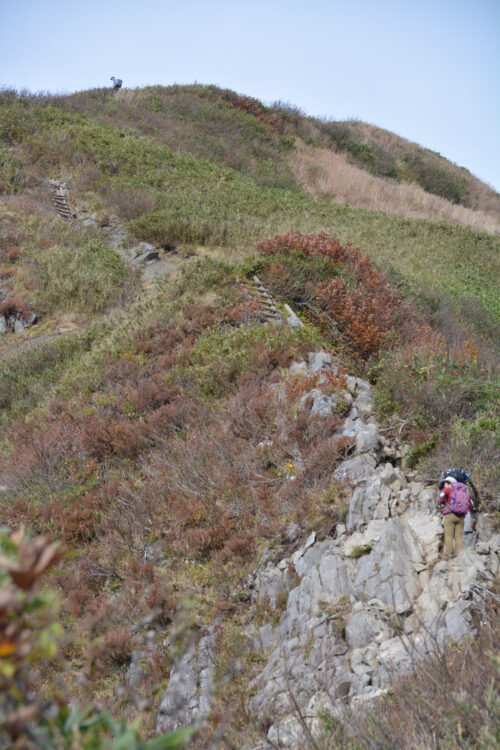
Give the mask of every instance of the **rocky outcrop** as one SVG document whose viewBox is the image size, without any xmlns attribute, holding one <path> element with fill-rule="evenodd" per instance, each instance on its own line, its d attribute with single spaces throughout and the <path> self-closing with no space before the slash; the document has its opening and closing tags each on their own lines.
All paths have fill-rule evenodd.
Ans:
<svg viewBox="0 0 500 750">
<path fill-rule="evenodd" d="M 306 733 L 319 731 L 318 711 L 325 708 L 334 713 L 347 704 L 370 702 L 383 694 L 395 671 L 407 671 L 445 640 L 474 635 L 471 612 L 482 592 L 500 568 L 500 534 L 494 534 L 485 517 L 480 517 L 474 532 L 467 535 L 466 549 L 454 560 L 440 560 L 442 529 L 436 506 L 436 493 L 407 469 L 404 459 L 405 447 L 382 436 L 373 416 L 373 396 L 369 382 L 348 376 L 346 390 L 334 394 L 322 391 L 322 373 L 338 373 L 337 365 L 326 352 L 311 353 L 307 362 L 294 363 L 290 369 L 297 377 L 317 374 L 316 387 L 304 395 L 298 408 L 309 409 L 319 420 L 338 412 L 339 401 L 348 413 L 337 434 L 350 440 L 351 451 L 333 473 L 332 480 L 343 483 L 351 494 L 345 522 L 337 524 L 333 537 L 320 538 L 314 531 L 301 541 L 300 529 L 294 523 L 283 545 L 281 558 L 275 548 L 265 553 L 247 584 L 253 606 L 270 612 L 269 622 L 245 630 L 267 662 L 250 686 L 250 708 L 260 717 L 266 717 L 270 726 L 266 739 L 275 746 L 296 749 L 306 746 Z M 199 646 L 190 648 L 173 669 L 158 721 L 159 730 L 171 729 L 202 719 L 210 703 L 211 689 L 202 689 L 206 650 L 201 640 Z M 253 750 L 270 746 L 264 742 Z"/>
<path fill-rule="evenodd" d="M 273 602 L 277 591 L 284 591 L 294 571 L 301 582 L 290 590 L 278 626 L 262 625 L 255 634 L 255 645 L 267 654 L 267 663 L 252 685 L 252 708 L 258 715 L 270 718 L 269 741 L 288 748 L 301 748 L 305 745 L 304 722 L 297 717 L 297 706 L 305 719 L 309 731 L 315 732 L 318 710 L 326 707 L 331 711 L 348 703 L 371 701 L 383 692 L 395 671 L 409 671 L 421 657 L 449 638 L 456 640 L 474 634 L 470 612 L 483 585 L 492 579 L 500 567 L 498 540 L 483 517 L 473 541 L 456 559 L 445 561 L 438 557 L 442 537 L 441 520 L 435 509 L 435 493 L 404 468 L 404 449 L 382 439 L 372 416 L 373 402 L 370 384 L 351 377 L 348 381 L 351 408 L 340 433 L 354 439 L 356 451 L 335 470 L 335 478 L 353 487 L 346 522 L 337 526 L 335 537 L 314 542 L 260 571 L 253 590 L 272 594 Z M 335 402 L 321 393 L 321 385 L 309 394 L 319 419 L 335 408 Z M 306 367 L 295 364 L 292 369 L 309 374 L 314 368 L 334 368 L 328 356 L 315 354 Z M 271 593 L 265 581 L 274 581 Z"/>
<path fill-rule="evenodd" d="M 13 305 L 10 306 L 6 300 L 0 308 L 2 312 L 0 315 L 0 337 L 7 333 L 22 333 L 29 327 L 37 323 L 38 321 L 38 316 L 34 313 L 27 313 L 18 309 Z"/>
<path fill-rule="evenodd" d="M 169 684 L 161 702 L 157 720 L 157 732 L 162 733 L 172 731 L 181 727 L 194 726 L 199 726 L 207 716 L 212 705 L 214 690 L 214 672 L 215 668 L 214 649 L 216 634 L 215 627 L 211 626 L 207 631 L 198 641 L 191 638 L 181 654 L 174 661 L 170 675 Z"/>
</svg>

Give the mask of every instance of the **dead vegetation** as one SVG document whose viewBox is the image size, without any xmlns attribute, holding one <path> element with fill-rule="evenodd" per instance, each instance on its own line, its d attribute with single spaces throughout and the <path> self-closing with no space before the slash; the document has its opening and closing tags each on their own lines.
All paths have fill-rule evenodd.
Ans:
<svg viewBox="0 0 500 750">
<path fill-rule="evenodd" d="M 353 206 L 390 213 L 409 218 L 421 218 L 436 221 L 444 221 L 469 226 L 476 230 L 496 234 L 500 233 L 500 219 L 493 214 L 467 208 L 426 191 L 415 182 L 405 182 L 373 175 L 367 171 L 349 162 L 346 155 L 324 148 L 317 148 L 300 144 L 298 148 L 289 155 L 288 162 L 297 181 L 309 192 L 316 195 L 323 194 L 330 195 L 335 203 L 347 203 Z"/>
</svg>

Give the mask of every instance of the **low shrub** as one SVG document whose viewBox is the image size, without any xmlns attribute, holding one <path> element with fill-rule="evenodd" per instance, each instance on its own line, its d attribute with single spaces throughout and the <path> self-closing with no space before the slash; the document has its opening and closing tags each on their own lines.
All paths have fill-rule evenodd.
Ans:
<svg viewBox="0 0 500 750">
<path fill-rule="evenodd" d="M 32 280 L 32 286 L 35 291 L 37 306 L 44 311 L 71 307 L 96 313 L 104 311 L 121 302 L 133 282 L 127 275 L 123 262 L 115 250 L 97 240 L 88 240 L 75 247 L 56 247 L 48 250 L 38 258 L 36 272 Z"/>
<path fill-rule="evenodd" d="M 156 197 L 149 191 L 145 189 L 126 187 L 121 190 L 113 191 L 108 194 L 108 201 L 115 209 L 120 217 L 129 220 L 133 220 L 154 210 L 156 203 Z"/>
<path fill-rule="evenodd" d="M 424 442 L 415 445 L 411 447 L 406 456 L 406 460 L 409 468 L 415 468 L 419 462 L 434 451 L 439 442 L 440 437 L 437 433 Z"/>
<path fill-rule="evenodd" d="M 372 748 L 420 750 L 425 747 L 445 747 L 451 750 L 461 750 L 465 747 L 483 749 L 497 747 L 500 740 L 500 695 L 498 690 L 500 667 L 496 646 L 499 630 L 497 607 L 490 605 L 487 617 L 483 616 L 478 639 L 459 644 L 449 644 L 436 650 L 427 660 L 416 665 L 412 674 L 395 676 L 386 695 L 377 700 L 374 706 L 347 712 L 339 719 L 327 711 L 323 717 L 324 733 L 313 746 L 327 750 L 342 747 L 348 750 L 367 750 Z"/>
<path fill-rule="evenodd" d="M 423 350 L 420 355 L 407 348 L 386 354 L 377 370 L 376 405 L 381 415 L 388 416 L 395 412 L 404 419 L 417 420 L 420 426 L 431 430 L 437 426 L 449 424 L 456 417 L 472 417 L 479 409 L 487 407 L 494 399 L 495 385 L 489 381 L 488 375 L 479 369 L 474 359 L 469 359 L 460 363 L 446 356 L 439 351 Z"/>
<path fill-rule="evenodd" d="M 303 299 L 309 297 L 308 309 L 316 321 L 326 327 L 334 340 L 338 340 L 360 361 L 371 361 L 380 351 L 396 341 L 401 342 L 436 339 L 428 325 L 418 317 L 410 304 L 404 301 L 402 296 L 373 265 L 367 256 L 362 256 L 360 250 L 349 245 L 342 245 L 338 239 L 324 234 L 307 235 L 292 232 L 257 243 L 257 249 L 268 255 L 288 253 L 292 255 L 299 254 L 313 259 L 320 258 L 327 260 L 332 270 L 329 282 L 318 279 L 314 286 L 309 279 L 302 293 Z"/>
</svg>

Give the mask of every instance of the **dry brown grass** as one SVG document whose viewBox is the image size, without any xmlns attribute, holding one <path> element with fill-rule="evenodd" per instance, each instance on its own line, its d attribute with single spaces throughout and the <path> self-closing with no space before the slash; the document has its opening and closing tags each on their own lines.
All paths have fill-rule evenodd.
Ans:
<svg viewBox="0 0 500 750">
<path fill-rule="evenodd" d="M 336 203 L 348 203 L 353 206 L 386 212 L 410 218 L 419 218 L 456 223 L 494 234 L 500 233 L 500 220 L 494 216 L 453 204 L 441 197 L 428 193 L 415 183 L 398 182 L 394 180 L 373 176 L 366 171 L 350 163 L 345 155 L 323 148 L 317 148 L 298 143 L 298 147 L 289 157 L 289 164 L 296 179 L 309 192 L 313 194 L 323 193 L 331 195 Z"/>
<path fill-rule="evenodd" d="M 500 210 L 500 195 L 489 185 L 465 169 L 459 166 L 440 154 L 406 139 L 401 136 L 374 125 L 360 121 L 350 121 L 348 127 L 361 135 L 362 141 L 371 147 L 378 147 L 393 154 L 399 160 L 404 160 L 404 156 L 416 157 L 424 160 L 430 166 L 439 169 L 445 168 L 447 172 L 460 180 L 464 180 L 471 194 L 473 209 L 495 215 L 498 219 Z"/>
</svg>

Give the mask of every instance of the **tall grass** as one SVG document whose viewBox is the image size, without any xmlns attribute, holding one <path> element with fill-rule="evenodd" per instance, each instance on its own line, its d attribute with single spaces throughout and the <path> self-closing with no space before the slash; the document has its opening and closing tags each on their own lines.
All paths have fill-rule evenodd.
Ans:
<svg viewBox="0 0 500 750">
<path fill-rule="evenodd" d="M 348 161 L 346 155 L 323 148 L 314 148 L 303 145 L 289 155 L 288 161 L 296 179 L 311 194 L 329 194 L 336 203 L 348 203 L 353 206 L 390 213 L 409 218 L 418 218 L 449 222 L 471 227 L 479 231 L 487 231 L 491 233 L 500 233 L 500 217 L 467 208 L 426 191 L 416 183 L 398 181 L 375 176 Z"/>
<path fill-rule="evenodd" d="M 500 211 L 500 195 L 465 169 L 454 164 L 439 154 L 381 128 L 357 120 L 341 121 L 322 121 L 309 117 L 290 106 L 278 102 L 272 110 L 281 115 L 284 132 L 299 138 L 310 145 L 320 146 L 346 155 L 349 161 L 376 176 L 385 177 L 417 183 L 425 190 L 455 203 L 491 214 L 498 218 Z"/>
<path fill-rule="evenodd" d="M 413 296 L 422 294 L 429 288 L 439 289 L 443 282 L 457 305 L 474 305 L 478 299 L 492 318 L 500 319 L 499 268 L 499 238 L 449 224 L 402 218 L 381 212 L 358 209 L 286 190 L 262 187 L 249 177 L 211 162 L 198 160 L 187 154 L 175 154 L 167 147 L 96 122 L 89 118 L 31 99 L 3 97 L 0 138 L 8 144 L 15 144 L 32 171 L 37 169 L 40 179 L 64 170 L 74 173 L 76 193 L 88 189 L 88 182 L 78 183 L 82 168 L 93 171 L 93 187 L 106 199 L 120 191 L 143 190 L 155 201 L 156 209 L 137 218 L 130 226 L 139 238 L 159 243 L 188 242 L 246 247 L 261 238 L 289 230 L 336 233 L 341 242 L 357 243 L 385 270 L 394 269 L 404 280 L 406 291 Z"/>
</svg>

